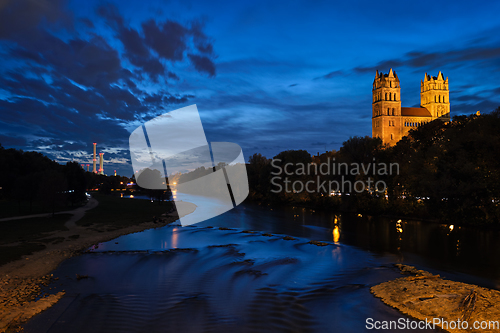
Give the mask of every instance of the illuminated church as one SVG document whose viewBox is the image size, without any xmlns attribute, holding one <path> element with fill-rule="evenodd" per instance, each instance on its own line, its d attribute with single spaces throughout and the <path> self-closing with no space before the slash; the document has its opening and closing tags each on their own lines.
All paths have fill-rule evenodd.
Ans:
<svg viewBox="0 0 500 333">
<path fill-rule="evenodd" d="M 396 73 L 391 68 L 388 74 L 379 73 L 377 70 L 372 89 L 373 98 L 372 109 L 372 137 L 377 137 L 381 138 L 384 144 L 394 145 L 411 130 L 425 123 L 438 119 L 446 122 L 450 122 L 450 111 L 448 77 L 445 80 L 443 75 L 440 71 L 436 77 L 432 77 L 426 73 L 424 81 L 421 81 L 421 98 L 420 107 L 401 107 L 400 82 Z"/>
</svg>

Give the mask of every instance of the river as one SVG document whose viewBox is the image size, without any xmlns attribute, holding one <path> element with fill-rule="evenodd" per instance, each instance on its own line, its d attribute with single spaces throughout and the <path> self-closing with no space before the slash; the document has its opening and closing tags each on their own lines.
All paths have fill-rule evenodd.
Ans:
<svg viewBox="0 0 500 333">
<path fill-rule="evenodd" d="M 367 318 L 378 320 L 396 320 L 407 317 L 387 306 L 370 294 L 369 287 L 401 276 L 392 263 L 412 264 L 447 278 L 498 289 L 500 285 L 498 232 L 421 222 L 331 213 L 296 207 L 277 208 L 246 202 L 232 210 L 209 220 L 187 227 L 173 225 L 123 236 L 109 242 L 98 244 L 83 255 L 69 259 L 60 265 L 53 275 L 60 279 L 53 283 L 50 292 L 65 290 L 66 294 L 58 304 L 32 319 L 24 327 L 27 332 L 237 332 L 365 332 Z M 200 208 L 195 214 L 203 214 L 208 209 L 218 209 L 217 203 L 204 198 L 190 196 L 182 199 L 196 203 Z M 329 245 L 321 247 L 309 244 L 309 240 L 327 241 Z M 88 279 L 76 280 L 76 274 L 88 275 Z M 283 239 L 286 234 L 294 239 Z"/>
</svg>

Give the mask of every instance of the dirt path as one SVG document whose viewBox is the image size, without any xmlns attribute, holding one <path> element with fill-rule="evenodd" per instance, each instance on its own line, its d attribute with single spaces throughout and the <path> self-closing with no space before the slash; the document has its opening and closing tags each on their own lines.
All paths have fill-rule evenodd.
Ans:
<svg viewBox="0 0 500 333">
<path fill-rule="evenodd" d="M 98 201 L 92 197 L 85 206 L 78 208 L 74 210 L 57 212 L 54 214 L 73 214 L 73 217 L 64 225 L 68 228 L 72 228 L 76 227 L 75 222 L 82 218 L 87 210 L 94 208 L 98 205 Z M 52 215 L 52 213 L 40 213 L 42 214 L 37 214 L 18 216 L 11 217 L 5 218 L 0 219 L 0 222 L 16 220 L 32 218 L 43 217 L 48 217 Z"/>
<path fill-rule="evenodd" d="M 76 227 L 76 222 L 81 219 L 84 215 L 86 211 L 94 208 L 98 206 L 98 201 L 94 198 L 92 197 L 87 203 L 86 205 L 75 210 L 66 212 L 66 213 L 70 213 L 74 215 L 65 223 L 65 227 L 73 231 Z"/>
</svg>

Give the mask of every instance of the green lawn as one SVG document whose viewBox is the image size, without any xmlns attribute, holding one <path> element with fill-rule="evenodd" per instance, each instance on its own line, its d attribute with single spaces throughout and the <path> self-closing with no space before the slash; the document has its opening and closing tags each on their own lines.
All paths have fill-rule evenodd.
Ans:
<svg viewBox="0 0 500 333">
<path fill-rule="evenodd" d="M 147 200 L 139 199 L 121 198 L 117 196 L 98 194 L 92 194 L 95 199 L 99 201 L 99 205 L 95 208 L 86 212 L 85 216 L 77 222 L 78 225 L 85 226 L 89 226 L 93 224 L 99 224 L 106 225 L 117 228 L 125 227 L 138 224 L 144 222 L 152 221 L 154 216 L 159 217 L 164 213 L 168 212 L 173 206 L 173 202 L 162 202 L 161 204 Z"/>
</svg>

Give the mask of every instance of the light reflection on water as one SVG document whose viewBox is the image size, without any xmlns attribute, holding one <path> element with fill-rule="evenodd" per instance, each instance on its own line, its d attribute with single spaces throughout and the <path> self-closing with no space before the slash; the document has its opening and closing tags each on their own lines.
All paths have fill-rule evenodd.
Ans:
<svg viewBox="0 0 500 333">
<path fill-rule="evenodd" d="M 58 304 L 29 322 L 25 332 L 37 332 L 41 323 L 54 322 L 48 332 L 128 331 L 197 332 L 211 331 L 233 332 L 245 327 L 248 332 L 307 331 L 363 332 L 365 319 L 371 317 L 380 320 L 396 320 L 402 317 L 400 313 L 384 305 L 368 292 L 372 285 L 401 276 L 391 263 L 400 262 L 419 265 L 445 277 L 495 287 L 499 280 L 497 232 L 489 232 L 455 226 L 424 223 L 416 221 L 384 219 L 316 211 L 297 207 L 273 208 L 246 203 L 222 215 L 192 226 L 184 227 L 174 225 L 123 236 L 93 248 L 91 252 L 65 261 L 53 274 L 63 286 L 53 285 L 55 293 L 64 287 L 70 300 Z M 182 198 L 200 206 L 198 213 L 218 207 L 205 198 Z M 327 241 L 330 245 L 322 247 L 309 244 L 309 240 Z M 75 281 L 75 274 L 88 275 L 89 279 Z M 295 236 L 294 240 L 283 240 L 284 235 Z M 244 234 L 244 229 L 257 232 Z"/>
<path fill-rule="evenodd" d="M 500 232 L 453 225 L 398 219 L 379 218 L 358 214 L 338 214 L 299 207 L 271 207 L 249 203 L 245 203 L 221 215 L 195 225 L 202 227 L 211 226 L 255 230 L 272 233 L 284 234 L 313 240 L 328 241 L 338 244 L 352 245 L 379 255 L 391 254 L 396 256 L 399 262 L 420 265 L 424 268 L 434 269 L 459 274 L 465 273 L 478 277 L 481 284 L 488 286 L 500 286 L 500 266 L 497 261 L 500 256 L 500 246 L 497 246 L 497 241 L 500 237 Z M 195 203 L 199 207 L 194 214 L 201 214 L 205 211 L 221 208 L 216 203 L 207 198 L 178 194 L 180 199 Z M 129 249 L 139 246 L 141 238 L 147 239 L 149 245 L 154 237 L 135 233 L 134 241 L 126 243 Z M 156 235 L 162 231 L 154 231 Z"/>
</svg>

